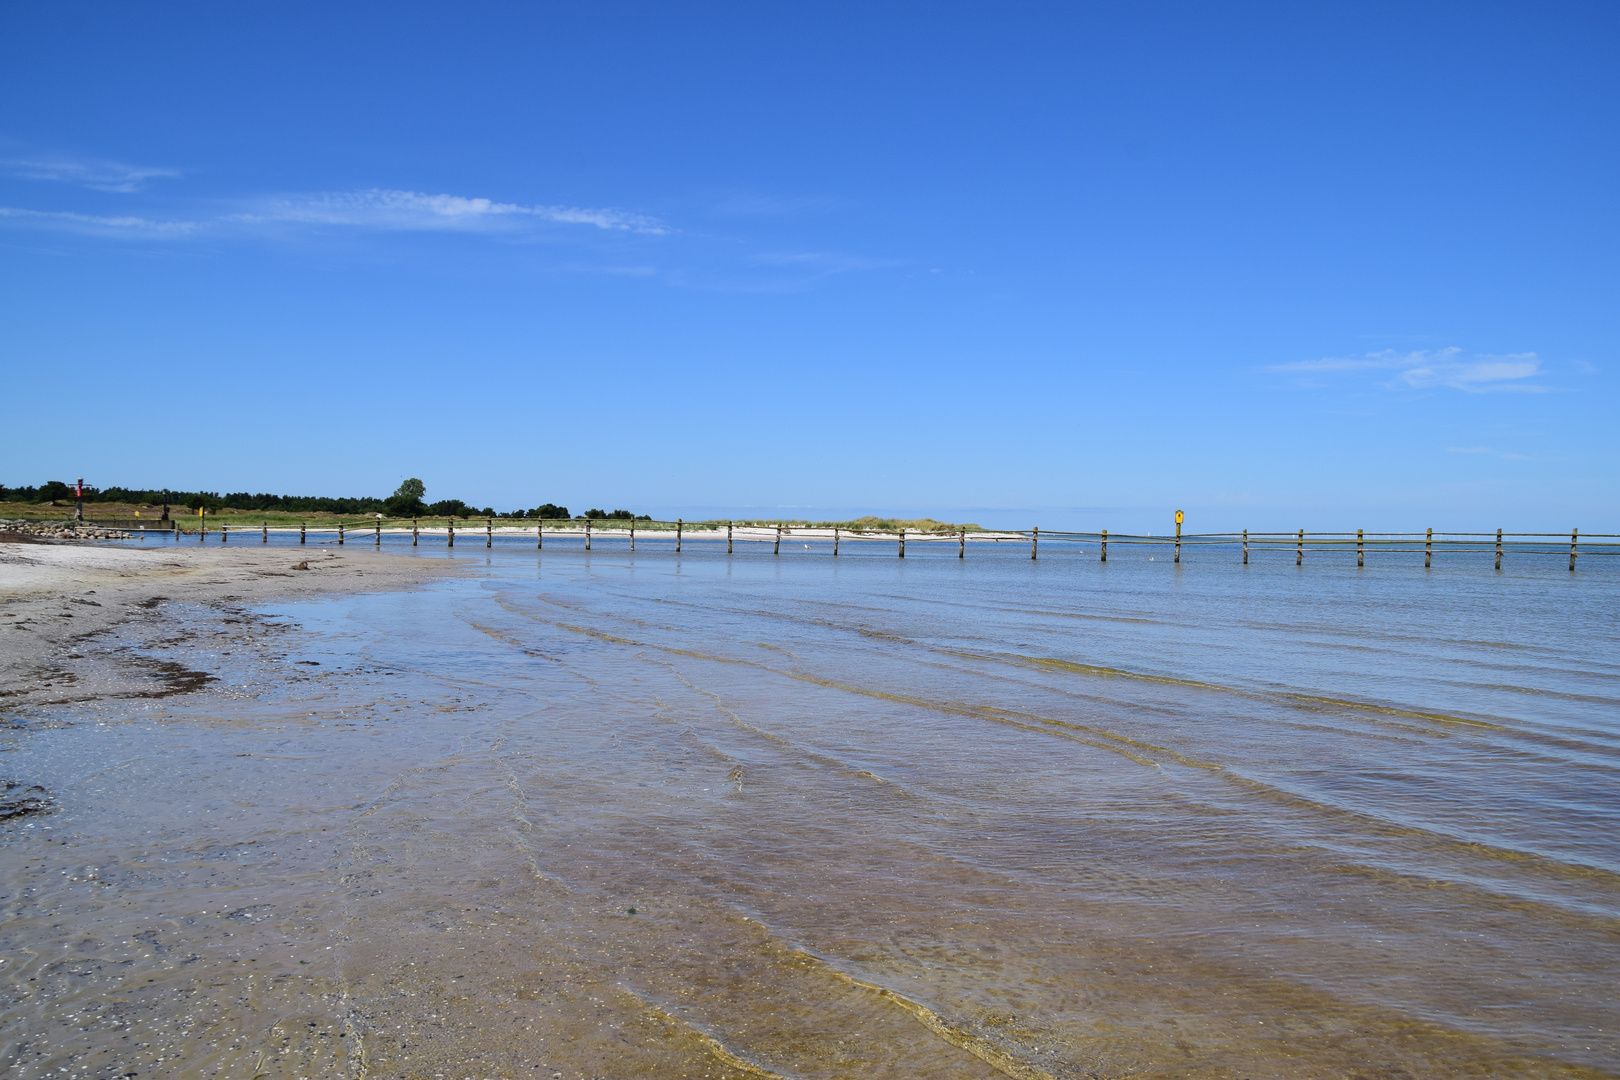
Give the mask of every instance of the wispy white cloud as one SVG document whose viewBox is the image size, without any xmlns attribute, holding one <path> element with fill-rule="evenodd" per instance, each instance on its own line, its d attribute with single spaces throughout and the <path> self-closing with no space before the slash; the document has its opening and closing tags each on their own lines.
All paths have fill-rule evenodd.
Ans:
<svg viewBox="0 0 1620 1080">
<path fill-rule="evenodd" d="M 1522 381 L 1543 374 L 1541 361 L 1535 353 L 1493 354 L 1466 354 L 1457 346 L 1438 349 L 1403 352 L 1385 350 L 1356 357 L 1329 357 L 1271 366 L 1271 371 L 1304 375 L 1378 371 L 1394 371 L 1394 378 L 1384 385 L 1394 388 L 1405 387 L 1422 389 L 1444 387 L 1471 392 L 1545 392 L 1546 387 Z"/>
<path fill-rule="evenodd" d="M 387 189 L 369 189 L 352 192 L 333 192 L 283 196 L 264 200 L 248 211 L 226 219 L 255 225 L 284 223 L 404 231 L 514 231 L 539 223 L 587 225 L 604 230 L 660 235 L 669 231 L 659 221 L 647 216 L 618 210 L 552 205 L 521 205 L 482 198 Z"/>
<path fill-rule="evenodd" d="M 1545 388 L 1517 382 L 1541 374 L 1541 362 L 1534 353 L 1495 355 L 1476 355 L 1460 358 L 1460 350 L 1446 349 L 1424 356 L 1418 364 L 1401 371 L 1400 378 L 1408 384 L 1419 388 L 1445 386 L 1468 391 L 1501 390 L 1540 391 Z M 1418 358 L 1413 353 L 1407 360 Z"/>
<path fill-rule="evenodd" d="M 652 217 L 618 210 L 552 205 L 525 205 L 497 202 L 490 199 L 383 189 L 278 196 L 254 201 L 246 209 L 204 217 L 165 220 L 134 216 L 109 216 L 0 206 L 0 224 L 132 239 L 219 236 L 243 232 L 306 228 L 369 231 L 508 233 L 519 234 L 552 225 L 589 227 L 610 232 L 663 235 L 670 230 Z"/>
<path fill-rule="evenodd" d="M 113 237 L 144 238 L 178 237 L 196 233 L 203 227 L 203 223 L 188 221 L 166 221 L 130 215 L 93 215 L 71 212 L 35 210 L 0 206 L 0 224 Z"/>
<path fill-rule="evenodd" d="M 60 182 L 101 191 L 127 193 L 138 191 L 146 181 L 159 178 L 177 178 L 182 175 L 178 169 L 130 165 L 108 160 L 42 156 L 0 158 L 0 173 L 16 178 Z"/>
<path fill-rule="evenodd" d="M 0 205 L 0 228 L 40 230 L 129 243 L 197 244 L 251 240 L 362 238 L 392 235 L 459 235 L 515 245 L 545 245 L 568 254 L 549 260 L 557 270 L 636 277 L 656 277 L 672 285 L 706 289 L 795 292 L 832 276 L 866 273 L 906 265 L 902 260 L 823 250 L 761 250 L 739 237 L 722 237 L 676 228 L 650 215 L 614 208 L 542 203 L 526 204 L 470 196 L 386 188 L 360 190 L 290 193 L 208 203 L 196 202 L 172 214 L 109 214 Z"/>
</svg>

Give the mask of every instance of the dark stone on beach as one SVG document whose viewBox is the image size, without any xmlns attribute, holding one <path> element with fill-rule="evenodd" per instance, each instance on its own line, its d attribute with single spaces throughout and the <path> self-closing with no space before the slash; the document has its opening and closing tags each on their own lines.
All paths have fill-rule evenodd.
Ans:
<svg viewBox="0 0 1620 1080">
<path fill-rule="evenodd" d="M 145 698 L 164 698 L 199 690 L 209 683 L 217 680 L 215 675 L 205 672 L 191 669 L 172 661 L 148 658 L 138 658 L 137 662 L 155 673 L 164 683 L 163 688 L 137 693 L 130 696 Z"/>
<path fill-rule="evenodd" d="M 0 779 L 0 820 L 47 812 L 53 804 L 49 794 L 44 788 L 37 785 L 27 785 L 14 781 Z"/>
</svg>

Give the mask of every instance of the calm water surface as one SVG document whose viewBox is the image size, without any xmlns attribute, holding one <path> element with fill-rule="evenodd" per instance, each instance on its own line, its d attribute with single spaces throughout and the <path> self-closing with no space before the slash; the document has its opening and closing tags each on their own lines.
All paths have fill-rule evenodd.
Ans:
<svg viewBox="0 0 1620 1080">
<path fill-rule="evenodd" d="M 1423 571 L 1420 557 L 1238 563 L 1233 553 L 1198 549 L 1178 567 L 1144 549 L 1098 561 L 1072 550 L 910 548 L 903 562 L 887 547 L 743 549 L 600 541 L 589 555 L 573 544 L 417 549 L 477 572 L 424 590 L 275 606 L 235 615 L 170 606 L 114 644 L 220 676 L 201 693 L 47 710 L 6 735 L 5 771 L 53 788 L 59 810 L 3 828 L 5 1063 L 20 1076 L 728 1077 L 1595 1076 L 1620 1071 L 1615 1006 L 1620 934 L 1620 573 L 1599 564 L 1572 576 L 1551 559 L 1492 572 L 1487 555 Z"/>
</svg>

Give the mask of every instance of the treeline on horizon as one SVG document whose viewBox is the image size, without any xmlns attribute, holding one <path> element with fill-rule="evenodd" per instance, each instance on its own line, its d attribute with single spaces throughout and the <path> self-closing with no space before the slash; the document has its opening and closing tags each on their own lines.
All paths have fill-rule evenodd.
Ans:
<svg viewBox="0 0 1620 1080">
<path fill-rule="evenodd" d="M 597 520 L 651 520 L 649 515 L 618 509 L 609 511 L 593 508 L 580 515 L 571 515 L 567 507 L 548 502 L 534 508 L 499 512 L 489 507 L 479 509 L 455 498 L 426 503 L 424 483 L 414 478 L 406 481 L 388 498 L 303 496 L 241 492 L 222 494 L 217 492 L 87 486 L 82 490 L 85 503 L 112 503 L 156 506 L 164 504 L 193 511 L 229 509 L 247 511 L 341 514 L 384 514 L 390 517 L 480 517 L 509 519 L 550 520 L 575 518 Z M 50 481 L 38 486 L 0 487 L 0 502 L 48 504 L 74 500 L 74 487 L 61 481 Z"/>
</svg>

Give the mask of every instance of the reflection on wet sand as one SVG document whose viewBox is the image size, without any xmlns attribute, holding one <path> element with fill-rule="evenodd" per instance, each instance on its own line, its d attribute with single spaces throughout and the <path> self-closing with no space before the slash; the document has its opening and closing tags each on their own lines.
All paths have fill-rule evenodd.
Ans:
<svg viewBox="0 0 1620 1080">
<path fill-rule="evenodd" d="M 5 1060 L 13 1076 L 736 1077 L 1607 1075 L 1619 1059 L 1608 1014 L 1617 964 L 1615 782 L 1613 585 L 1567 594 L 1556 626 L 1534 581 L 1491 583 L 1495 598 L 1392 570 L 1379 582 L 1260 574 L 1029 561 L 735 560 L 548 551 L 475 555 L 481 573 L 422 590 L 273 605 L 227 626 L 211 610 L 169 605 L 156 622 L 122 629 L 117 648 L 216 676 L 196 693 L 157 700 L 114 699 L 41 709 L 10 735 L 9 771 L 50 787 L 57 807 L 5 825 Z M 1485 633 L 1505 604 L 1527 629 L 1506 643 Z"/>
</svg>

